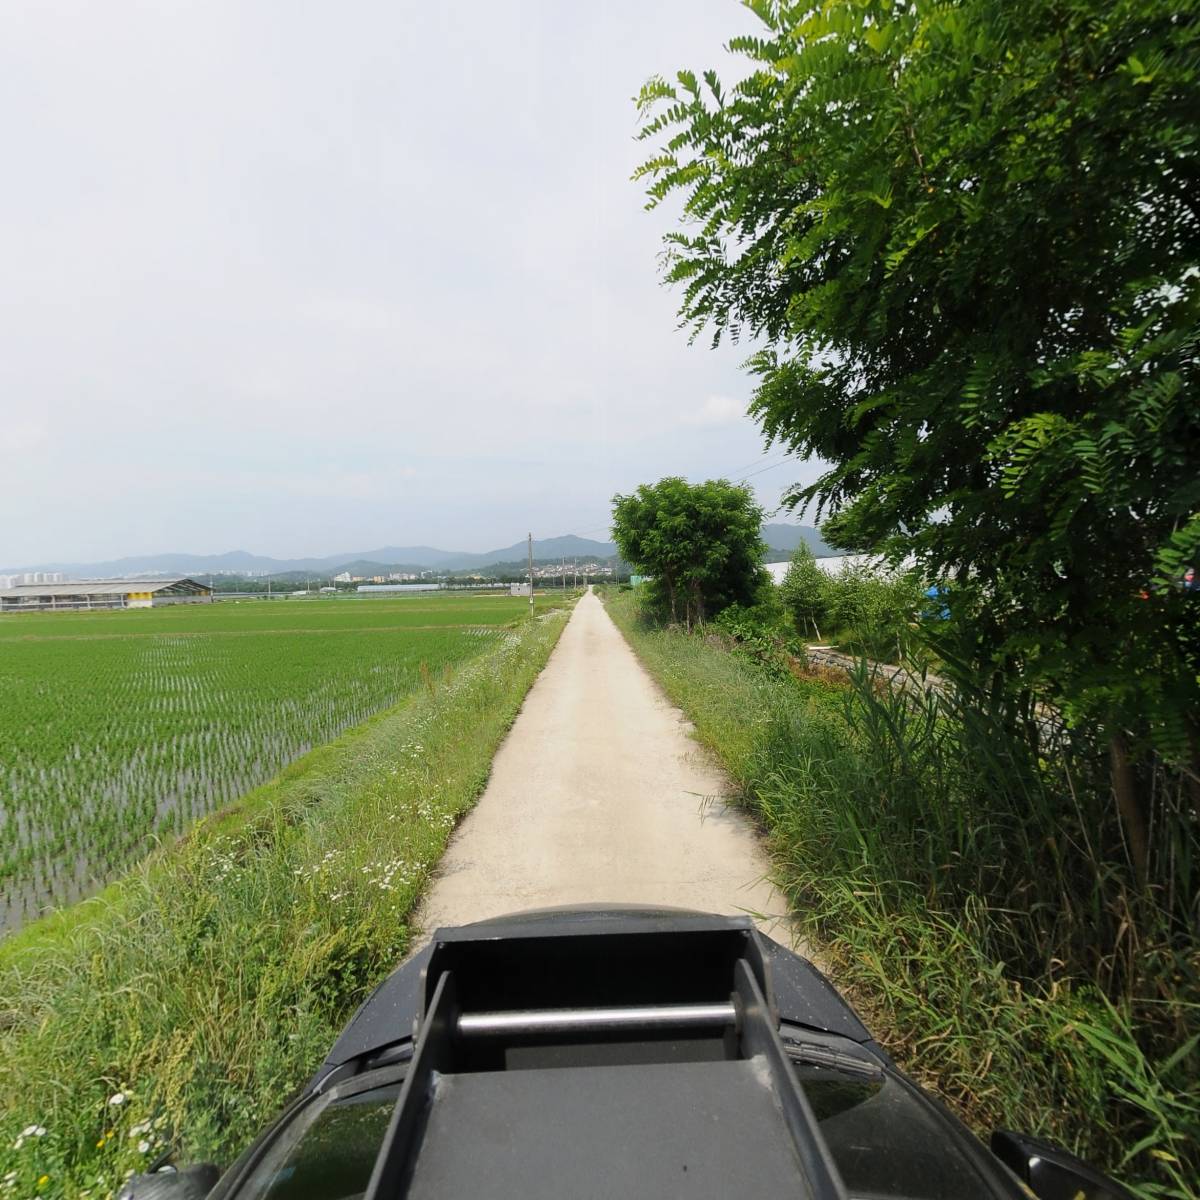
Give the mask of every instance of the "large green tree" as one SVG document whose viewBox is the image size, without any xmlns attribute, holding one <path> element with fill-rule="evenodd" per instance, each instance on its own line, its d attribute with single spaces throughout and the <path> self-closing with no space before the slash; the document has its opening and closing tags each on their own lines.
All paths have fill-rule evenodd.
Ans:
<svg viewBox="0 0 1200 1200">
<path fill-rule="evenodd" d="M 682 316 L 696 330 L 760 338 L 753 410 L 768 438 L 828 464 L 817 483 L 793 490 L 790 501 L 828 515 L 826 533 L 846 548 L 914 555 L 928 574 L 958 580 L 953 604 L 981 664 L 1043 690 L 1074 718 L 1104 727 L 1111 739 L 1119 791 L 1131 758 L 1147 745 L 1196 765 L 1200 708 L 1200 594 L 1181 587 L 1184 571 L 1200 557 L 1200 402 L 1197 397 L 1200 290 L 1200 28 L 1197 0 L 944 0 L 749 0 L 764 32 L 730 42 L 751 61 L 751 74 L 727 92 L 712 72 L 651 81 L 640 96 L 644 136 L 658 146 L 641 170 L 652 205 L 679 195 L 685 220 L 667 239 L 666 279 L 683 287 Z"/>
<path fill-rule="evenodd" d="M 683 478 L 668 477 L 653 485 L 641 485 L 632 495 L 613 497 L 613 537 L 622 558 L 650 577 L 650 594 L 664 615 L 686 624 L 689 629 L 734 603 L 752 604 L 767 577 L 761 566 L 767 548 L 761 537 L 762 512 L 749 488 L 718 479 L 690 486 Z"/>
</svg>

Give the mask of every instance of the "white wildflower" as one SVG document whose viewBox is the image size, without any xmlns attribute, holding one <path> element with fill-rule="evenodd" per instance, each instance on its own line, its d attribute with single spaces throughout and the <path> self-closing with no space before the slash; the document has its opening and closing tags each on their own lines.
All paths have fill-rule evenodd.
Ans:
<svg viewBox="0 0 1200 1200">
<path fill-rule="evenodd" d="M 109 1107 L 116 1107 L 124 1104 L 127 1098 L 125 1092 L 118 1092 L 109 1098 L 108 1103 Z"/>
<path fill-rule="evenodd" d="M 150 1142 L 146 1140 L 143 1140 L 138 1143 L 138 1151 L 142 1154 L 146 1154 L 150 1150 L 151 1146 Z"/>
</svg>

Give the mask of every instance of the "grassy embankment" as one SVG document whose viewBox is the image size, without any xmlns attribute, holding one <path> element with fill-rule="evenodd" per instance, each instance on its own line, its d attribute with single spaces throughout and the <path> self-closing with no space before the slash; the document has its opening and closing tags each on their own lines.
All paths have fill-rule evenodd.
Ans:
<svg viewBox="0 0 1200 1200">
<path fill-rule="evenodd" d="M 0 1197 L 108 1195 L 123 1176 L 174 1146 L 181 1160 L 227 1162 L 316 1066 L 357 1003 L 406 951 L 410 935 L 408 919 L 455 823 L 482 790 L 495 750 L 565 624 L 564 612 L 521 624 L 496 647 L 440 677 L 429 675 L 419 693 L 291 764 L 279 777 L 194 829 L 98 897 L 24 929 L 0 946 Z"/>
<path fill-rule="evenodd" d="M 1195 1084 L 1195 938 L 1141 945 L 1128 928 L 1115 935 L 1128 960 L 1091 954 L 1107 914 L 1085 908 L 1099 892 L 1086 861 L 1070 861 L 1076 843 L 1086 840 L 1091 813 L 1070 828 L 1051 789 L 1063 783 L 1038 751 L 1012 746 L 991 729 L 832 678 L 797 679 L 729 650 L 728 638 L 656 628 L 642 619 L 633 594 L 608 595 L 608 609 L 645 664 L 696 725 L 699 738 L 716 752 L 771 835 L 780 875 L 799 919 L 879 1036 L 909 1071 L 949 1100 L 982 1135 L 999 1126 L 1041 1132 L 1113 1171 L 1148 1196 L 1193 1197 L 1200 1113 Z"/>
</svg>

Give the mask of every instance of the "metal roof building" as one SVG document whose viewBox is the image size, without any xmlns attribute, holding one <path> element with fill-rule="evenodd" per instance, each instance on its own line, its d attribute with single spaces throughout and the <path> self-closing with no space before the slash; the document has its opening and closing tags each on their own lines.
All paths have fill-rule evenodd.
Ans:
<svg viewBox="0 0 1200 1200">
<path fill-rule="evenodd" d="M 76 609 L 148 608 L 183 603 L 211 602 L 212 589 L 185 576 L 160 580 L 112 580 L 25 584 L 0 590 L 0 613 Z"/>
</svg>

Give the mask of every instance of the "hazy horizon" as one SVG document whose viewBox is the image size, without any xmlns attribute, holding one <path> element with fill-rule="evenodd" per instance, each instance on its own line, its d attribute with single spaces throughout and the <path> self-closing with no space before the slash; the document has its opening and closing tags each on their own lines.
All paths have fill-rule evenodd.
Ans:
<svg viewBox="0 0 1200 1200">
<path fill-rule="evenodd" d="M 241 545 L 235 545 L 214 551 L 195 551 L 183 545 L 147 551 L 139 550 L 84 559 L 45 555 L 20 562 L 0 559 L 0 573 L 56 568 L 60 564 L 116 561 L 126 559 L 168 558 L 174 556 L 217 557 L 243 553 L 256 557 L 287 561 L 306 559 L 343 558 L 347 560 L 383 549 L 429 549 L 463 555 L 486 554 L 502 549 L 521 546 L 522 538 L 513 542 L 483 545 L 437 544 L 427 540 L 399 542 L 393 539 L 376 543 L 370 546 L 346 545 L 335 549 L 307 551 L 293 554 L 275 553 L 270 548 L 260 550 Z M 612 544 L 607 530 L 602 533 L 580 534 L 570 531 L 534 535 L 535 542 L 577 537 L 604 544 Z M 809 530 L 817 528 L 809 523 L 796 521 L 785 515 L 765 519 L 764 524 L 802 527 Z"/>
<path fill-rule="evenodd" d="M 800 470 L 764 456 L 761 434 L 744 413 L 751 383 L 740 367 L 748 348 L 689 346 L 675 319 L 677 297 L 658 285 L 656 258 L 671 215 L 644 213 L 642 190 L 628 179 L 641 156 L 632 97 L 648 76 L 686 66 L 736 71 L 720 45 L 757 22 L 733 0 L 620 0 L 593 10 L 536 1 L 443 8 L 365 1 L 350 10 L 292 3 L 93 6 L 61 0 L 16 0 L 0 48 L 7 186 L 1 194 L 0 474 L 7 496 L 0 562 L 96 561 L 154 552 L 222 553 L 236 547 L 284 558 L 339 553 L 342 545 L 506 546 L 523 537 L 606 529 L 611 495 L 667 475 L 748 477 L 768 511 Z"/>
</svg>

